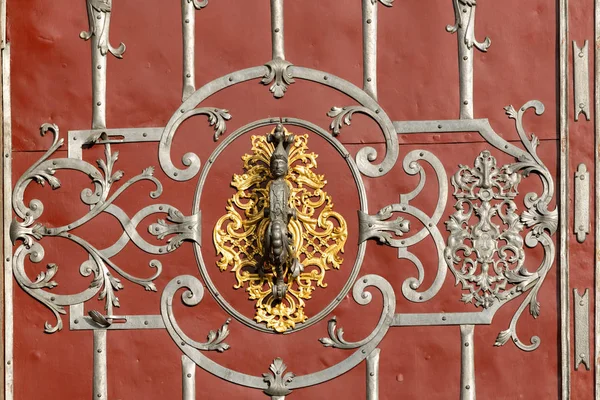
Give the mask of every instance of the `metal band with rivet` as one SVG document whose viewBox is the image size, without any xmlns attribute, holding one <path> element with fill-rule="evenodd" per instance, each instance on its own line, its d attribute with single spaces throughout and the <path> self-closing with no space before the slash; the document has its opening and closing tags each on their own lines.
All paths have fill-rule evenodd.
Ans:
<svg viewBox="0 0 600 400">
<path fill-rule="evenodd" d="M 367 385 L 367 400 L 379 400 L 379 369 L 380 349 L 376 347 L 366 359 L 366 375 Z"/>
<path fill-rule="evenodd" d="M 475 379 L 474 350 L 474 344 L 473 340 L 474 334 L 474 325 L 460 325 L 461 341 L 461 381 L 460 400 L 476 400 Z"/>
</svg>

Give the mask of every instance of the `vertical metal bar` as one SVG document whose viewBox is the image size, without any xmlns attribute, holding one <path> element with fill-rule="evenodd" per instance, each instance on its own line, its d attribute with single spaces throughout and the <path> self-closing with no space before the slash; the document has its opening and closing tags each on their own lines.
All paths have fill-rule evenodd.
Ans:
<svg viewBox="0 0 600 400">
<path fill-rule="evenodd" d="M 560 143 L 560 180 L 559 217 L 560 223 L 559 228 L 560 244 L 559 255 L 560 314 L 561 382 L 561 400 L 568 400 L 570 396 L 570 337 L 569 290 L 569 271 L 568 256 L 569 246 L 568 242 L 569 236 L 568 228 L 569 206 L 569 164 L 568 156 L 569 142 L 568 117 L 568 0 L 559 0 L 559 121 Z"/>
<path fill-rule="evenodd" d="M 183 400 L 196 400 L 195 376 L 196 365 L 190 358 L 183 354 L 182 359 L 182 376 Z"/>
<path fill-rule="evenodd" d="M 474 342 L 473 338 L 474 330 L 474 325 L 460 325 L 461 341 L 461 383 L 460 400 L 475 400 L 476 398 L 475 376 L 474 353 Z"/>
<path fill-rule="evenodd" d="M 595 255 L 600 254 L 600 150 L 600 52 L 598 48 L 600 44 L 600 0 L 595 0 L 595 36 L 594 55 L 594 108 L 595 130 L 595 225 Z M 600 257 L 595 256 L 595 276 L 594 309 L 595 318 L 594 339 L 595 391 L 595 399 L 600 399 L 600 295 Z"/>
<path fill-rule="evenodd" d="M 106 128 L 106 82 L 107 56 L 102 54 L 99 44 L 101 36 L 95 33 L 91 38 L 92 64 L 92 97 L 93 101 L 92 108 L 92 129 L 101 129 Z M 100 13 L 96 14 L 101 18 L 110 18 L 110 13 Z M 107 28 L 109 21 L 106 21 Z"/>
<path fill-rule="evenodd" d="M 367 375 L 366 377 L 367 381 L 367 400 L 379 400 L 379 369 L 380 349 L 376 347 L 366 359 Z"/>
<path fill-rule="evenodd" d="M 285 60 L 284 39 L 284 0 L 271 0 L 270 4 L 271 6 L 271 18 L 272 40 L 272 59 L 280 59 Z"/>
<path fill-rule="evenodd" d="M 574 346 L 574 363 L 576 372 L 582 362 L 585 366 L 586 370 L 590 370 L 589 336 L 590 332 L 589 325 L 589 291 L 586 287 L 584 294 L 580 296 L 577 289 L 573 289 L 574 301 L 574 337 L 575 341 Z"/>
<path fill-rule="evenodd" d="M 94 330 L 93 335 L 93 400 L 103 399 L 106 400 L 107 398 L 108 387 L 107 382 L 107 330 L 102 329 L 100 330 Z"/>
<path fill-rule="evenodd" d="M 584 113 L 586 120 L 590 121 L 589 98 L 589 44 L 588 40 L 585 40 L 583 48 L 579 48 L 575 40 L 573 43 L 573 55 L 574 77 L 574 116 L 575 121 L 579 121 L 579 114 Z"/>
<path fill-rule="evenodd" d="M 13 400 L 13 292 L 12 269 L 12 247 L 8 234 L 10 226 L 12 213 L 11 207 L 12 201 L 12 180 L 11 176 L 12 152 L 11 110 L 10 87 L 10 44 L 6 43 L 4 49 L 1 50 L 2 60 L 2 111 L 3 115 L 2 134 L 3 139 L 2 148 L 3 152 L 2 175 L 3 203 L 3 218 L 4 244 L 3 249 L 4 261 L 3 288 L 4 293 L 3 316 L 4 329 L 3 346 L 4 350 L 2 358 L 4 373 L 4 400 Z"/>
<path fill-rule="evenodd" d="M 362 4 L 363 24 L 363 88 L 366 93 L 370 95 L 373 99 L 377 100 L 377 12 L 378 3 L 371 0 L 363 0 Z"/>
<path fill-rule="evenodd" d="M 473 46 L 467 45 L 467 36 L 468 34 L 470 13 L 475 13 L 476 9 L 475 5 L 468 7 L 455 0 L 454 5 L 457 18 L 458 27 L 457 31 L 458 49 L 460 106 L 460 119 L 474 119 L 473 104 L 473 82 L 474 78 L 473 65 L 473 55 L 474 51 Z M 473 24 L 475 19 L 473 14 L 472 18 Z"/>
<path fill-rule="evenodd" d="M 195 90 L 195 61 L 194 57 L 195 51 L 195 8 L 193 3 L 188 0 L 181 0 L 182 14 L 183 51 L 183 88 L 182 101 L 185 101 Z"/>
</svg>

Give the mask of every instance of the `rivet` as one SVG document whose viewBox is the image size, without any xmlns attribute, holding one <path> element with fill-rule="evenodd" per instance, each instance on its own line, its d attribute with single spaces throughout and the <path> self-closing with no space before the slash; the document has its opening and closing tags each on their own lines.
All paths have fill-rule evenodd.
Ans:
<svg viewBox="0 0 600 400">
<path fill-rule="evenodd" d="M 159 253 L 163 253 L 163 249 L 161 248 L 159 248 Z"/>
<path fill-rule="evenodd" d="M 102 396 L 99 392 L 97 395 L 98 398 L 101 398 Z"/>
<path fill-rule="evenodd" d="M 583 176 L 582 174 L 580 177 L 580 180 L 584 180 L 585 178 L 584 174 Z"/>
<path fill-rule="evenodd" d="M 77 320 L 76 318 L 74 321 L 74 324 L 78 324 L 79 322 L 78 318 Z"/>
<path fill-rule="evenodd" d="M 72 226 L 70 225 L 67 226 L 68 229 L 72 229 Z"/>
<path fill-rule="evenodd" d="M 161 211 L 165 208 L 163 206 L 159 206 L 159 210 Z"/>
<path fill-rule="evenodd" d="M 446 321 L 447 318 L 444 316 L 442 317 L 442 321 Z"/>
<path fill-rule="evenodd" d="M 383 167 L 379 167 L 378 171 L 379 169 L 379 172 L 383 172 L 384 168 L 383 170 Z"/>
<path fill-rule="evenodd" d="M 367 22 L 369 24 L 373 21 L 371 19 L 367 19 L 366 23 Z"/>
<path fill-rule="evenodd" d="M 367 278 L 363 279 L 363 283 L 367 283 L 369 281 L 366 279 Z"/>
<path fill-rule="evenodd" d="M 373 376 L 375 375 L 374 372 L 369 372 L 371 373 L 368 375 Z"/>
<path fill-rule="evenodd" d="M 144 321 L 144 325 L 148 325 L 150 323 L 148 321 Z"/>
<path fill-rule="evenodd" d="M 423 296 L 419 296 L 419 300 L 423 300 Z"/>
<path fill-rule="evenodd" d="M 97 19 L 101 19 L 101 15 L 97 15 L 96 19 L 97 17 Z"/>
<path fill-rule="evenodd" d="M 55 301 L 56 299 L 53 295 L 50 299 L 51 301 Z"/>
<path fill-rule="evenodd" d="M 102 349 L 97 349 L 98 354 L 99 353 L 102 353 Z"/>
<path fill-rule="evenodd" d="M 420 152 L 420 157 L 423 157 L 424 155 L 424 153 L 422 152 Z"/>
<path fill-rule="evenodd" d="M 9 262 L 10 260 L 10 258 L 6 258 L 6 262 Z"/>
<path fill-rule="evenodd" d="M 178 176 L 178 172 L 174 172 L 173 176 L 174 174 L 174 176 Z"/>
<path fill-rule="evenodd" d="M 274 31 L 276 33 L 277 33 L 281 30 L 279 28 L 275 28 Z"/>
<path fill-rule="evenodd" d="M 193 226 L 190 225 L 189 227 L 188 225 L 188 229 L 191 230 L 193 229 Z"/>
<path fill-rule="evenodd" d="M 463 103 L 464 105 L 468 105 L 469 103 L 466 99 Z"/>
<path fill-rule="evenodd" d="M 580 225 L 579 228 L 580 231 L 584 231 L 585 229 L 586 228 L 582 225 Z"/>
<path fill-rule="evenodd" d="M 525 106 L 521 107 L 521 111 L 525 111 L 527 109 L 524 107 Z"/>
<path fill-rule="evenodd" d="M 9 156 L 8 152 L 6 155 L 5 153 L 5 157 L 8 158 Z"/>
<path fill-rule="evenodd" d="M 442 125 L 440 125 L 442 124 L 438 125 L 438 129 L 442 129 Z"/>
<path fill-rule="evenodd" d="M 463 13 L 467 13 L 467 9 L 465 7 L 463 10 Z"/>
<path fill-rule="evenodd" d="M 181 280 L 177 280 L 177 284 L 181 284 Z"/>
<path fill-rule="evenodd" d="M 11 365 L 11 361 L 9 361 L 11 360 L 7 361 L 7 365 Z"/>
<path fill-rule="evenodd" d="M 185 342 L 181 342 L 181 346 L 185 346 Z"/>
<path fill-rule="evenodd" d="M 233 81 L 233 77 L 230 76 L 228 79 L 231 83 Z"/>
<path fill-rule="evenodd" d="M 381 110 L 379 109 L 378 109 L 374 112 L 377 114 L 379 114 Z"/>
<path fill-rule="evenodd" d="M 468 342 L 464 344 L 465 347 L 469 347 L 469 343 Z"/>
<path fill-rule="evenodd" d="M 580 358 L 585 358 L 585 354 L 583 353 L 581 353 L 580 356 Z"/>
<path fill-rule="evenodd" d="M 367 78 L 367 82 L 371 82 L 373 80 L 370 78 L 371 77 Z"/>
<path fill-rule="evenodd" d="M 586 304 L 582 301 L 580 301 L 579 305 L 582 306 L 584 306 Z"/>
<path fill-rule="evenodd" d="M 583 58 L 584 57 L 584 53 L 582 52 L 581 52 L 578 54 L 580 58 Z"/>
<path fill-rule="evenodd" d="M 97 67 L 98 70 L 102 69 L 102 67 L 103 66 L 99 65 Z"/>
<path fill-rule="evenodd" d="M 100 101 L 96 103 L 98 105 L 96 106 L 101 106 L 102 104 Z"/>
<path fill-rule="evenodd" d="M 466 385 L 465 387 L 468 391 L 470 389 L 470 385 Z"/>
<path fill-rule="evenodd" d="M 188 378 L 191 378 L 192 375 L 189 373 L 187 375 Z"/>
<path fill-rule="evenodd" d="M 373 227 L 373 224 L 368 224 L 368 227 L 371 228 Z"/>
<path fill-rule="evenodd" d="M 147 133 L 145 131 L 142 135 L 143 137 L 147 137 Z"/>
<path fill-rule="evenodd" d="M 366 354 L 366 350 L 364 348 L 362 351 L 363 354 Z"/>
<path fill-rule="evenodd" d="M 323 77 L 324 80 L 328 80 L 328 77 L 326 76 Z"/>
<path fill-rule="evenodd" d="M 185 113 L 185 110 L 183 109 L 180 110 L 181 113 Z"/>
<path fill-rule="evenodd" d="M 189 19 L 185 19 L 185 23 L 189 23 L 191 21 Z"/>
<path fill-rule="evenodd" d="M 187 78 L 191 78 L 191 74 L 189 73 L 187 74 L 186 75 Z"/>
<path fill-rule="evenodd" d="M 586 106 L 585 105 L 584 103 L 580 103 L 579 106 L 580 109 L 582 109 Z"/>
<path fill-rule="evenodd" d="M 467 61 L 468 60 L 468 56 L 463 56 L 463 60 Z"/>
</svg>

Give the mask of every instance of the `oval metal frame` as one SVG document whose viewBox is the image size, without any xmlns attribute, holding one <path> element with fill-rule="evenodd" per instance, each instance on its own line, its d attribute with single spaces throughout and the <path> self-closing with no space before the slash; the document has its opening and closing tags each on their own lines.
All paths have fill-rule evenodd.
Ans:
<svg viewBox="0 0 600 400">
<path fill-rule="evenodd" d="M 366 192 L 359 169 L 349 153 L 341 143 L 330 134 L 319 127 L 305 120 L 293 118 L 269 118 L 252 122 L 240 128 L 227 137 L 212 153 L 201 173 L 194 197 L 192 208 L 192 214 L 200 211 L 200 203 L 203 189 L 212 165 L 227 146 L 251 130 L 280 123 L 304 128 L 320 136 L 336 149 L 341 156 L 345 159 L 352 174 L 359 194 L 360 209 L 363 213 L 368 213 Z M 266 333 L 276 334 L 277 332 L 241 314 L 222 297 L 212 281 L 203 259 L 201 245 L 194 243 L 194 250 L 199 269 L 207 289 L 220 306 L 231 316 L 248 327 Z M 367 244 L 363 242 L 358 245 L 357 256 L 351 272 L 346 283 L 335 299 L 318 313 L 284 334 L 290 334 L 307 328 L 320 321 L 331 312 L 349 292 L 357 278 L 363 262 Z"/>
<path fill-rule="evenodd" d="M 363 90 L 348 81 L 334 75 L 310 68 L 295 66 L 289 66 L 293 78 L 310 81 L 330 87 L 350 97 L 370 111 L 368 115 L 379 125 L 385 138 L 386 152 L 382 161 L 378 164 L 372 164 L 378 157 L 377 150 L 369 146 L 362 147 L 356 155 L 356 165 L 361 173 L 370 177 L 379 177 L 389 172 L 396 163 L 399 155 L 399 145 L 396 130 L 390 118 L 375 100 Z M 192 111 L 202 102 L 219 91 L 240 83 L 262 78 L 268 73 L 268 68 L 264 66 L 257 66 L 228 74 L 209 82 L 195 92 L 185 101 L 179 107 L 172 116 L 165 127 L 159 143 L 159 160 L 161 168 L 172 179 L 178 181 L 186 181 L 192 179 L 201 169 L 200 158 L 194 153 L 187 153 L 183 156 L 182 163 L 188 168 L 182 169 L 175 166 L 171 160 L 170 149 L 177 127 L 188 117 L 193 115 Z"/>
</svg>

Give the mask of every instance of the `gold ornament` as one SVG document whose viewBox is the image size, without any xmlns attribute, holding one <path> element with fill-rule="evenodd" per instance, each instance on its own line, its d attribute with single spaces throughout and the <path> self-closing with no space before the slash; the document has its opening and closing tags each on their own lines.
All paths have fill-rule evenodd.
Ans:
<svg viewBox="0 0 600 400">
<path fill-rule="evenodd" d="M 289 206 L 296 211 L 296 217 L 290 220 L 288 229 L 291 234 L 292 251 L 305 268 L 294 280 L 288 268 L 284 272 L 287 278 L 287 291 L 281 302 L 272 294 L 274 271 L 268 268 L 261 278 L 255 266 L 263 253 L 261 240 L 269 223 L 269 218 L 264 211 L 269 205 L 269 195 L 270 175 L 269 164 L 274 148 L 265 136 L 252 136 L 252 154 L 246 154 L 242 157 L 245 174 L 233 176 L 231 184 L 237 191 L 228 202 L 226 207 L 227 213 L 218 220 L 213 232 L 213 239 L 217 252 L 221 257 L 216 263 L 222 272 L 230 268 L 237 280 L 234 289 L 245 288 L 250 299 L 256 301 L 256 313 L 254 319 L 258 322 L 265 322 L 267 326 L 278 332 L 284 332 L 309 318 L 305 313 L 305 300 L 309 300 L 316 287 L 326 287 L 325 274 L 330 268 L 339 269 L 343 261 L 341 257 L 348 234 L 346 221 L 340 214 L 334 211 L 332 198 L 323 189 L 327 182 L 323 176 L 314 172 L 317 166 L 317 154 L 308 151 L 308 135 L 296 136 L 289 152 L 289 170 L 285 179 L 290 189 Z"/>
</svg>

